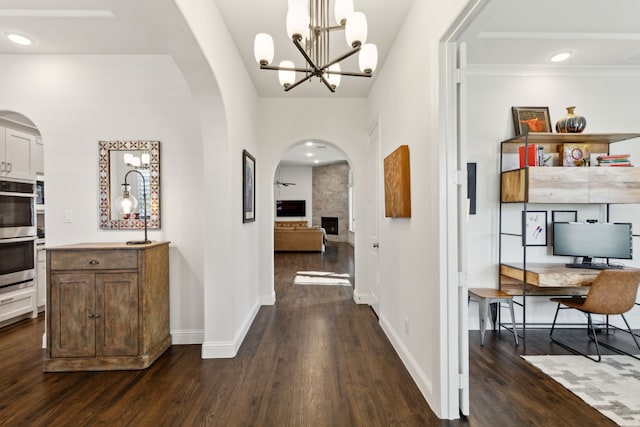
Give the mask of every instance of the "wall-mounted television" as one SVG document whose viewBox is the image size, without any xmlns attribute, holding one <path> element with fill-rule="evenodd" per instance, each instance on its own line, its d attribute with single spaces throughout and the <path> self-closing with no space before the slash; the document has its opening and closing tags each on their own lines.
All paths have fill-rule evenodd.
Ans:
<svg viewBox="0 0 640 427">
<path fill-rule="evenodd" d="M 302 217 L 306 216 L 306 200 L 276 200 L 276 217 Z"/>
<path fill-rule="evenodd" d="M 589 264 L 592 258 L 632 259 L 632 228 L 630 223 L 590 223 L 568 222 L 554 222 L 553 227 L 553 255 L 583 257 L 583 264 Z"/>
</svg>

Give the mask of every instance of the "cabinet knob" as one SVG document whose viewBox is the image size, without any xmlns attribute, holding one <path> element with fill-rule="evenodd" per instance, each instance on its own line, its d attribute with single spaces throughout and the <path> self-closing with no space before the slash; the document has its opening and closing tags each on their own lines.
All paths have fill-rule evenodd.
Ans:
<svg viewBox="0 0 640 427">
<path fill-rule="evenodd" d="M 95 319 L 100 318 L 100 315 L 99 314 L 89 313 L 89 318 L 91 319 Z"/>
<path fill-rule="evenodd" d="M 91 265 L 98 265 L 99 263 L 99 261 L 94 259 L 95 260 L 90 260 L 89 263 Z"/>
</svg>

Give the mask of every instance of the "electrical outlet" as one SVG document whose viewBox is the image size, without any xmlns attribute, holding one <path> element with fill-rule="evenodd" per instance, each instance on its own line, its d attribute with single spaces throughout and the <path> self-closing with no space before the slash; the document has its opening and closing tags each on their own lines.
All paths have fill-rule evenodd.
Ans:
<svg viewBox="0 0 640 427">
<path fill-rule="evenodd" d="M 65 210 L 64 213 L 64 223 L 72 223 L 73 221 L 73 211 L 71 210 Z"/>
<path fill-rule="evenodd" d="M 405 330 L 405 334 L 408 335 L 409 335 L 410 327 L 410 322 L 408 318 L 405 318 L 404 324 Z"/>
</svg>

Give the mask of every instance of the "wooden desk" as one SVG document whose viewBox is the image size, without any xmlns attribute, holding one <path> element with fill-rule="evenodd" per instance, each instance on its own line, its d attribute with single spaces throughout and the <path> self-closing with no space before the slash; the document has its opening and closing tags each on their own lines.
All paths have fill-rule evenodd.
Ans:
<svg viewBox="0 0 640 427">
<path fill-rule="evenodd" d="M 576 268 L 567 268 L 564 263 L 527 263 L 526 274 L 526 295 L 552 296 L 575 295 L 586 295 L 591 283 L 599 273 L 599 270 Z M 522 295 L 523 267 L 521 263 L 500 264 L 501 287 L 503 291 L 512 295 Z"/>
</svg>

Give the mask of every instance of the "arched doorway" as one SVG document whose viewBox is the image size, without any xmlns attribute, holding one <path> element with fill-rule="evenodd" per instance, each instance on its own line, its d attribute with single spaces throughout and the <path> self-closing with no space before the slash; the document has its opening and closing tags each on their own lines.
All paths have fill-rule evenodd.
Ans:
<svg viewBox="0 0 640 427">
<path fill-rule="evenodd" d="M 273 178 L 274 252 L 274 281 L 277 285 L 279 276 L 278 261 L 286 257 L 290 260 L 296 259 L 303 263 L 311 262 L 318 267 L 312 272 L 302 269 L 293 278 L 294 282 L 334 284 L 343 284 L 347 282 L 353 287 L 355 283 L 353 250 L 355 229 L 354 224 L 355 215 L 352 170 L 346 154 L 338 147 L 328 142 L 317 140 L 307 140 L 292 145 L 284 151 L 275 169 Z M 289 231 L 288 226 L 294 226 L 297 231 Z M 328 257 L 332 257 L 332 263 L 328 262 Z M 317 231 L 316 237 L 310 236 Z M 303 232 L 309 236 L 303 238 Z M 337 268 L 342 271 L 332 271 Z"/>
</svg>

